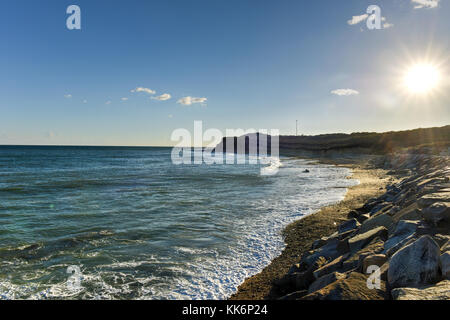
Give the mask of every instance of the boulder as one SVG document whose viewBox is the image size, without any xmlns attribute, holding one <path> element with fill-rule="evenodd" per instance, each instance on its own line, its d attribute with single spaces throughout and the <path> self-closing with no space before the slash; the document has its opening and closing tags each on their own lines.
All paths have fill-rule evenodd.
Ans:
<svg viewBox="0 0 450 320">
<path fill-rule="evenodd" d="M 347 221 L 346 221 L 339 225 L 338 230 L 339 234 L 341 234 L 355 229 L 359 227 L 360 225 L 360 223 L 354 218 Z"/>
<path fill-rule="evenodd" d="M 357 218 L 358 222 L 362 223 L 367 220 L 370 219 L 370 215 L 368 214 L 362 214 Z"/>
<path fill-rule="evenodd" d="M 307 293 L 311 293 L 321 289 L 330 284 L 338 280 L 346 278 L 346 275 L 342 273 L 336 272 L 332 272 L 334 273 L 327 274 L 319 278 L 313 282 L 310 286 Z"/>
<path fill-rule="evenodd" d="M 319 239 L 314 241 L 311 247 L 312 250 L 315 250 L 321 247 L 327 243 L 327 239 L 325 238 L 321 238 Z"/>
<path fill-rule="evenodd" d="M 351 219 L 359 217 L 360 213 L 359 212 L 355 210 L 352 210 L 348 213 L 347 218 L 350 219 Z"/>
<path fill-rule="evenodd" d="M 388 280 L 390 288 L 394 288 L 432 284 L 438 280 L 439 276 L 439 267 L 440 249 L 436 242 L 428 235 L 424 235 L 417 240 L 402 248 L 393 255 L 389 261 Z"/>
<path fill-rule="evenodd" d="M 375 216 L 365 221 L 364 222 L 361 226 L 359 230 L 359 233 L 364 233 L 369 231 L 375 228 L 382 226 L 388 229 L 388 231 L 392 231 L 393 227 L 394 220 L 393 219 L 390 215 L 386 214 L 380 214 L 382 215 Z"/>
<path fill-rule="evenodd" d="M 440 262 L 441 266 L 442 274 L 443 277 L 450 280 L 450 251 L 445 251 L 440 257 Z"/>
<path fill-rule="evenodd" d="M 395 222 L 397 222 L 401 220 L 418 220 L 422 219 L 419 213 L 417 202 L 415 202 L 410 205 L 402 209 L 394 214 L 393 218 Z"/>
<path fill-rule="evenodd" d="M 415 288 L 398 288 L 391 291 L 392 298 L 395 300 L 450 300 L 450 280 L 444 280 L 432 286 L 421 287 Z"/>
<path fill-rule="evenodd" d="M 337 280 L 321 289 L 309 294 L 302 298 L 302 300 L 383 300 L 386 298 L 385 289 L 385 282 L 381 281 L 381 289 L 369 289 L 367 285 L 367 276 L 356 272 L 351 272 L 347 278 Z"/>
<path fill-rule="evenodd" d="M 358 268 L 359 272 L 362 268 L 363 260 L 367 257 L 382 252 L 384 247 L 384 243 L 381 239 L 377 237 L 377 238 L 373 239 L 370 243 L 356 253 L 351 256 L 342 263 L 342 271 L 346 272 L 353 269 Z"/>
<path fill-rule="evenodd" d="M 309 267 L 306 271 L 299 273 L 298 272 L 295 276 L 295 288 L 298 290 L 302 290 L 308 288 L 311 283 L 315 280 L 314 273 L 314 271 L 323 266 L 327 263 L 327 261 L 324 257 L 320 257 L 320 258 L 316 260 L 314 264 Z"/>
<path fill-rule="evenodd" d="M 339 242 L 339 238 L 334 238 L 330 240 L 329 239 L 327 243 L 318 249 L 303 255 L 300 262 L 301 264 L 305 264 L 309 266 L 313 265 L 316 261 L 318 258 L 322 257 L 326 258 L 328 260 L 332 260 L 339 256 L 337 249 L 337 246 Z"/>
<path fill-rule="evenodd" d="M 435 202 L 430 206 L 422 210 L 422 214 L 425 220 L 432 222 L 435 225 L 442 221 L 450 221 L 450 202 Z"/>
<path fill-rule="evenodd" d="M 327 264 L 317 269 L 313 272 L 315 279 L 317 279 L 325 275 L 336 271 L 340 268 L 342 267 L 342 263 L 346 256 L 340 256 Z"/>
<path fill-rule="evenodd" d="M 415 233 L 419 224 L 419 222 L 417 221 L 401 220 L 397 223 L 397 225 L 391 237 L 386 241 L 385 245 L 385 249 L 386 251 L 400 243 L 404 240 L 408 238 Z"/>
<path fill-rule="evenodd" d="M 375 265 L 381 268 L 382 265 L 386 263 L 388 259 L 386 255 L 382 254 L 375 254 L 367 256 L 363 259 L 362 267 L 362 271 L 365 275 L 368 267 L 372 265 Z"/>
<path fill-rule="evenodd" d="M 364 233 L 356 235 L 348 240 L 349 248 L 351 252 L 356 252 L 358 251 L 377 237 L 384 241 L 387 240 L 388 236 L 388 231 L 385 227 L 381 226 L 380 226 Z"/>
<path fill-rule="evenodd" d="M 435 192 L 437 193 L 433 193 L 427 194 L 423 196 L 418 200 L 418 204 L 420 208 L 425 208 L 430 206 L 434 203 L 439 202 L 450 202 L 450 193 L 446 192 Z"/>
</svg>

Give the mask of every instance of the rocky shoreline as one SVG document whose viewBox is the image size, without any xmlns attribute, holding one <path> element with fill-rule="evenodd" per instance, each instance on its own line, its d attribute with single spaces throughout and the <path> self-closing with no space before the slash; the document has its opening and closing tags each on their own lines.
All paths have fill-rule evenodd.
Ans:
<svg viewBox="0 0 450 320">
<path fill-rule="evenodd" d="M 403 176 L 400 182 L 388 185 L 384 194 L 368 201 L 362 206 L 347 213 L 348 220 L 335 227 L 336 231 L 331 235 L 315 240 L 311 246 L 283 277 L 273 281 L 273 286 L 285 295 L 279 299 L 324 300 L 380 300 L 389 299 L 402 300 L 421 299 L 436 300 L 450 300 L 450 177 L 449 156 L 417 155 L 408 154 L 386 157 L 381 166 L 390 170 L 389 174 Z"/>
<path fill-rule="evenodd" d="M 282 254 L 260 273 L 247 279 L 230 299 L 247 300 L 272 299 L 295 300 L 385 300 L 450 299 L 449 263 L 450 251 L 450 168 L 448 155 L 435 155 L 406 153 L 384 156 L 351 158 L 325 161 L 353 168 L 353 178 L 360 180 L 361 184 L 350 188 L 344 200 L 337 204 L 324 208 L 289 225 L 284 232 L 286 247 Z"/>
</svg>

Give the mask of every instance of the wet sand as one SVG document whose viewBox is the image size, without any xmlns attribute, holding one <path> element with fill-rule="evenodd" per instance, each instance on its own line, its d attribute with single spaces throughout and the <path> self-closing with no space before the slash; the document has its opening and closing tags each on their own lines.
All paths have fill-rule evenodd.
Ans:
<svg viewBox="0 0 450 320">
<path fill-rule="evenodd" d="M 272 285 L 273 281 L 280 278 L 287 273 L 289 269 L 293 264 L 298 263 L 302 254 L 310 249 L 313 242 L 322 237 L 330 235 L 337 230 L 337 226 L 346 219 L 348 212 L 361 206 L 369 199 L 380 195 L 385 192 L 385 188 L 387 184 L 392 183 L 393 178 L 386 175 L 386 170 L 371 168 L 364 164 L 348 164 L 340 162 L 336 165 L 347 167 L 352 169 L 352 173 L 349 179 L 355 179 L 361 181 L 358 185 L 348 188 L 345 198 L 339 203 L 323 208 L 317 212 L 302 218 L 292 223 L 285 228 L 282 235 L 285 239 L 286 246 L 280 256 L 276 258 L 265 268 L 259 273 L 245 280 L 239 287 L 237 292 L 230 297 L 231 300 L 250 300 L 277 299 L 282 295 Z"/>
</svg>

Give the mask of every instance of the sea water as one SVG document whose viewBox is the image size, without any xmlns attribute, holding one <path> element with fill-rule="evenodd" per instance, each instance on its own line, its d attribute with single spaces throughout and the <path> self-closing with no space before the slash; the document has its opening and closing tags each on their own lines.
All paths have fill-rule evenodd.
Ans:
<svg viewBox="0 0 450 320">
<path fill-rule="evenodd" d="M 284 244 L 281 232 L 286 225 L 327 205 L 335 203 L 343 198 L 348 187 L 357 183 L 349 178 L 349 169 L 299 159 L 283 158 L 270 164 L 172 165 L 170 148 L 96 147 L 35 147 L 1 146 L 0 151 L 0 299 L 226 299 L 248 277 L 259 272 L 282 251 Z M 77 287 L 70 286 L 68 268 L 79 268 L 79 283 Z M 274 175 L 266 173 L 275 163 L 277 171 Z"/>
</svg>

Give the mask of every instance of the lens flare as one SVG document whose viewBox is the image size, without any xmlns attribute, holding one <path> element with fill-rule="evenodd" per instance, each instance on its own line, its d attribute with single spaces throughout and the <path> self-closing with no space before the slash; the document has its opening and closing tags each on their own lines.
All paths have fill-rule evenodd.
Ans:
<svg viewBox="0 0 450 320">
<path fill-rule="evenodd" d="M 410 93 L 417 94 L 425 94 L 437 88 L 440 81 L 441 76 L 439 70 L 434 66 L 430 64 L 416 64 L 407 71 L 404 76 L 404 84 L 407 89 Z"/>
</svg>

